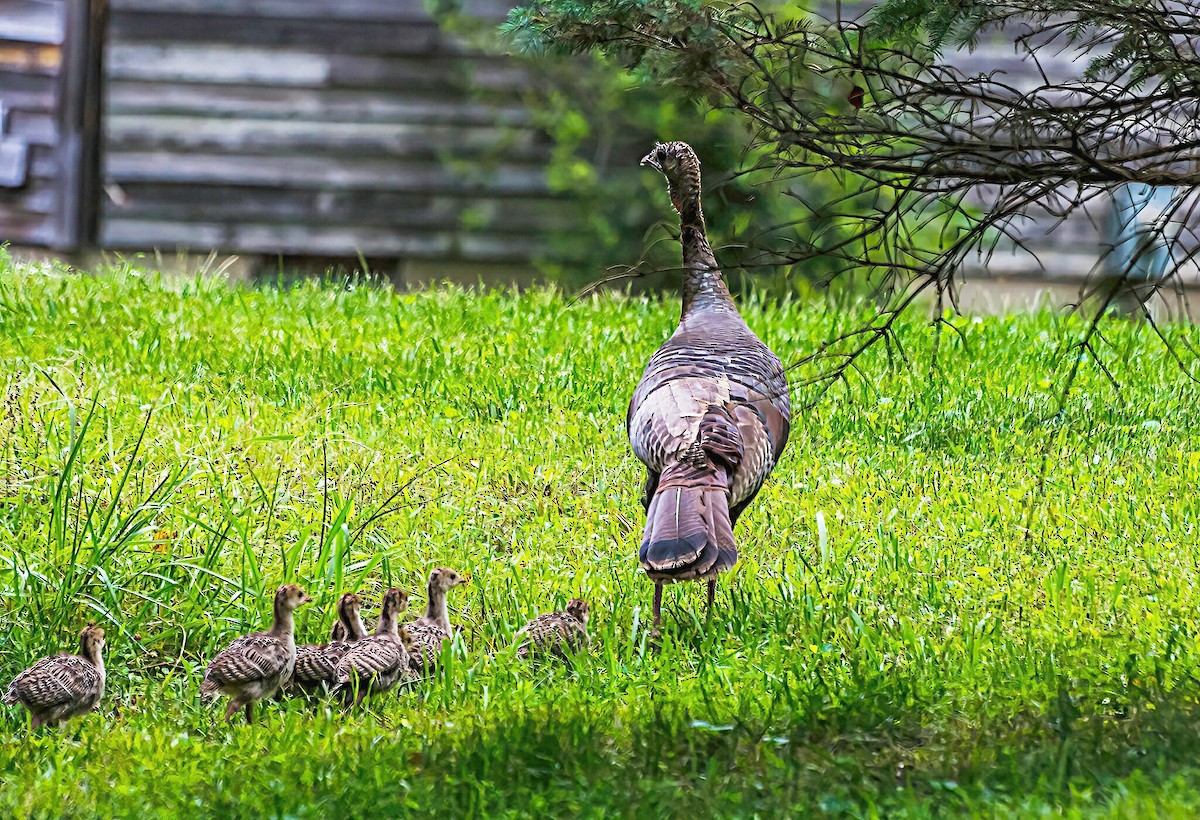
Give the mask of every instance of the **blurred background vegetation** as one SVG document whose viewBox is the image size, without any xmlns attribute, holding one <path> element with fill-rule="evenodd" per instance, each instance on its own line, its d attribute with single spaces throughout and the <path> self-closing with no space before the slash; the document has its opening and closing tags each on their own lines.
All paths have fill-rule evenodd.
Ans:
<svg viewBox="0 0 1200 820">
<path fill-rule="evenodd" d="M 514 43 L 491 23 L 465 13 L 459 0 L 433 4 L 434 14 L 446 29 L 482 51 L 507 54 L 522 64 L 532 79 L 524 101 L 551 143 L 545 160 L 549 189 L 563 195 L 563 218 L 546 222 L 536 263 L 539 273 L 571 289 L 606 281 L 627 281 L 633 291 L 677 287 L 679 259 L 677 222 L 660 175 L 639 168 L 638 163 L 656 141 L 687 140 L 703 161 L 705 210 L 710 240 L 732 285 L 745 290 L 753 276 L 754 287 L 775 294 L 809 294 L 828 285 L 845 266 L 819 257 L 791 265 L 786 257 L 801 244 L 805 249 L 840 238 L 838 219 L 846 222 L 846 202 L 827 207 L 845 196 L 839 181 L 830 177 L 781 178 L 759 167 L 768 150 L 756 144 L 746 118 L 731 109 L 714 107 L 697 89 L 657 82 L 646 66 L 627 68 L 616 59 L 599 54 L 563 55 L 514 51 Z M 807 15 L 808 3 L 775 3 L 782 14 Z M 860 203 L 854 213 L 866 213 L 872 203 Z M 810 88 L 816 96 L 831 89 Z M 853 289 L 852 281 L 837 284 Z"/>
</svg>

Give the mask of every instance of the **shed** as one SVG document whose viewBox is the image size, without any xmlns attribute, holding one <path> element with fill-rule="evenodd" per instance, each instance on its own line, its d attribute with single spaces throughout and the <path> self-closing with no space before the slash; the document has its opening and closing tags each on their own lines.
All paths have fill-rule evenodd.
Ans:
<svg viewBox="0 0 1200 820">
<path fill-rule="evenodd" d="M 521 100 L 528 78 L 518 62 L 485 53 L 444 32 L 420 0 L 20 0 L 0 15 L 0 109 L 9 112 L 0 152 L 0 205 L 0 239 L 67 250 L 89 247 L 121 251 L 160 248 L 270 255 L 527 262 L 536 251 L 535 229 L 561 216 L 562 204 L 545 181 L 546 142 Z M 470 0 L 463 11 L 494 24 L 510 7 L 508 0 Z"/>
<path fill-rule="evenodd" d="M 71 251 L 87 241 L 93 232 L 100 98 L 98 73 L 104 5 L 83 0 L 3 0 L 0 13 L 0 240 Z"/>
<path fill-rule="evenodd" d="M 517 260 L 530 256 L 529 230 L 548 211 L 541 139 L 520 99 L 525 74 L 516 63 L 474 52 L 442 31 L 420 0 L 113 0 L 105 67 L 104 184 L 99 243 L 104 248 L 178 247 L 289 255 L 332 255 Z M 468 11 L 498 21 L 509 8 L 508 0 L 475 0 Z"/>
<path fill-rule="evenodd" d="M 447 33 L 427 10 L 427 0 L 0 0 L 0 240 L 63 252 L 79 250 L 221 252 L 261 258 L 366 259 L 374 270 L 425 259 L 439 273 L 453 263 L 526 266 L 545 246 L 546 231 L 580 223 L 586 205 L 552 191 L 544 174 L 551 147 L 523 100 L 531 79 L 519 62 L 472 47 L 467 40 Z M 967 272 L 971 276 L 1080 280 L 1114 244 L 1098 228 L 1106 214 L 1079 212 L 1049 235 L 1050 214 L 1015 225 L 1030 253 L 997 253 Z M 1073 72 L 1072 55 L 1062 53 L 1040 68 L 1014 51 L 1011 34 L 999 30 L 951 59 L 967 72 L 1002 69 L 1016 85 L 1041 77 L 1040 71 Z M 490 26 L 501 20 L 514 0 L 456 0 L 462 11 Z M 843 10 L 852 16 L 871 6 L 864 2 Z M 1189 282 L 1200 278 L 1192 264 Z"/>
</svg>

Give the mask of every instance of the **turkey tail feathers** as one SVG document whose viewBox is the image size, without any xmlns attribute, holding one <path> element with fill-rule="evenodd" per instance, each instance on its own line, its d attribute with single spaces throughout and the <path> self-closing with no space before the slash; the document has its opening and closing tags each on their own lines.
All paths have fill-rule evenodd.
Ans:
<svg viewBox="0 0 1200 820">
<path fill-rule="evenodd" d="M 728 478 L 725 469 L 701 470 L 682 462 L 669 465 L 662 474 L 647 513 L 646 528 L 639 556 L 643 569 L 656 581 L 674 581 L 710 578 L 731 567 L 737 558 L 728 503 Z"/>
</svg>

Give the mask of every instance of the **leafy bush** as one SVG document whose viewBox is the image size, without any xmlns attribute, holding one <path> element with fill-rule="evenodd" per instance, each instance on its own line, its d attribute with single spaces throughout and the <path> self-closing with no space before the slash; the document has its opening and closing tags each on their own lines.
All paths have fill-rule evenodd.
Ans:
<svg viewBox="0 0 1200 820">
<path fill-rule="evenodd" d="M 704 203 L 710 237 L 725 271 L 736 282 L 752 275 L 756 287 L 788 292 L 831 277 L 833 267 L 811 260 L 796 271 L 780 254 L 798 243 L 832 242 L 838 233 L 825 204 L 842 197 L 837 179 L 779 179 L 759 169 L 761 151 L 746 120 L 734 111 L 712 107 L 691 89 L 658 84 L 645 67 L 627 69 L 608 57 L 516 53 L 532 79 L 524 100 L 549 142 L 546 172 L 550 190 L 564 196 L 560 219 L 547 219 L 541 237 L 543 251 L 538 263 L 543 273 L 571 287 L 633 272 L 650 278 L 633 282 L 634 289 L 676 285 L 679 260 L 675 219 L 660 175 L 637 167 L 656 141 L 685 140 L 694 146 L 703 163 L 705 188 Z M 437 9 L 444 26 L 482 49 L 503 52 L 513 49 L 510 41 L 447 2 Z"/>
</svg>

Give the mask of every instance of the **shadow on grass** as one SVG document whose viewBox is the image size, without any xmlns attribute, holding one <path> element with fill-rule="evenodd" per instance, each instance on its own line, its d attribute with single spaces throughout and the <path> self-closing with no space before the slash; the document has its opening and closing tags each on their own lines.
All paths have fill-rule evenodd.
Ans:
<svg viewBox="0 0 1200 820">
<path fill-rule="evenodd" d="M 460 784 L 464 789 L 445 795 L 457 811 L 496 811 L 540 804 L 560 810 L 595 810 L 652 815 L 792 812 L 805 809 L 844 810 L 929 805 L 976 807 L 997 802 L 1068 804 L 1081 793 L 1103 800 L 1121 781 L 1137 773 L 1151 786 L 1196 766 L 1200 745 L 1200 706 L 1191 695 L 1172 700 L 1144 703 L 1118 714 L 1079 715 L 1063 702 L 1053 707 L 1051 714 L 1030 712 L 985 727 L 962 719 L 933 729 L 903 719 L 883 718 L 882 704 L 863 704 L 840 715 L 837 730 L 819 724 L 769 728 L 735 719 L 722 725 L 701 721 L 672 706 L 639 705 L 619 721 L 601 711 L 564 714 L 545 709 L 425 747 L 418 764 L 424 779 Z"/>
</svg>

